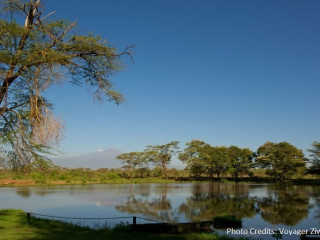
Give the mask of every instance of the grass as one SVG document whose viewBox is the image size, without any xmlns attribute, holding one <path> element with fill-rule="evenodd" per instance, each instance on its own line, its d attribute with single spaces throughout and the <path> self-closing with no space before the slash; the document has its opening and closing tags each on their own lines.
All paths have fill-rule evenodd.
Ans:
<svg viewBox="0 0 320 240">
<path fill-rule="evenodd" d="M 16 180 L 11 178 L 5 179 L 0 180 L 0 187 L 3 186 L 40 186 L 63 185 L 74 185 L 101 184 L 127 184 L 134 183 L 132 184 L 147 183 L 172 183 L 181 182 L 183 181 L 179 181 L 168 179 L 170 180 L 159 178 L 152 177 L 148 178 L 138 178 L 132 179 L 132 181 L 129 179 L 124 178 L 114 179 L 102 180 L 104 181 L 92 180 L 81 179 L 69 180 L 71 179 L 64 180 L 46 179 L 46 180 L 22 179 Z"/>
<path fill-rule="evenodd" d="M 229 240 L 236 239 L 229 236 L 218 236 L 213 234 L 203 233 L 181 234 L 158 234 L 136 233 L 128 226 L 120 226 L 113 229 L 108 228 L 96 230 L 86 227 L 82 227 L 57 221 L 32 218 L 30 224 L 27 223 L 26 215 L 27 214 L 20 210 L 6 209 L 8 210 L 0 210 L 0 235 L 2 240 L 40 240 L 44 239 L 49 240 L 100 240 L 119 240 L 123 239 L 138 240 L 144 239 L 145 240 Z M 236 238 L 239 239 L 248 239 L 246 238 Z"/>
<path fill-rule="evenodd" d="M 51 170 L 47 172 L 40 172 L 36 170 L 29 172 L 23 173 L 15 172 L 8 170 L 4 169 L 0 170 L 0 186 L 26 186 L 49 185 L 71 185 L 80 184 L 84 185 L 89 184 L 118 184 L 141 183 L 173 183 L 178 181 L 173 178 L 167 180 L 160 177 L 154 176 L 150 176 L 142 178 L 134 178 L 131 180 L 125 176 L 123 176 L 124 172 L 112 172 L 111 170 L 99 169 L 101 170 L 79 169 L 57 170 Z"/>
<path fill-rule="evenodd" d="M 149 174 L 142 177 L 138 175 L 131 180 L 128 178 L 128 174 L 122 169 L 98 169 L 96 170 L 81 168 L 75 169 L 49 169 L 45 172 L 34 169 L 28 172 L 16 172 L 6 169 L 0 169 L 0 186 L 24 186 L 55 185 L 73 185 L 80 184 L 84 185 L 89 184 L 106 184 L 155 183 L 196 182 L 210 182 L 210 178 L 204 177 L 198 180 L 189 176 L 188 171 L 182 170 L 175 170 L 173 174 L 169 175 L 169 179 L 164 179 L 154 170 L 149 170 Z M 253 172 L 255 177 L 245 177 L 240 181 L 243 183 L 250 183 L 277 182 L 272 178 L 268 177 L 263 169 L 254 169 Z M 319 184 L 320 179 L 310 175 L 305 175 L 301 177 L 296 176 L 290 180 L 285 181 L 289 183 L 314 184 Z M 219 182 L 232 183 L 235 181 L 230 176 L 226 179 L 220 179 Z M 169 169 L 168 171 L 174 171 Z"/>
</svg>

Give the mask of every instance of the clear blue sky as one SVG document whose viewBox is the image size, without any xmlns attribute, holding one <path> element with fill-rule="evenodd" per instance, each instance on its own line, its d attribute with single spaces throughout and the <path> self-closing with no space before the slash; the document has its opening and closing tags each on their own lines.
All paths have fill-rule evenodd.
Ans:
<svg viewBox="0 0 320 240">
<path fill-rule="evenodd" d="M 48 11 L 56 11 L 55 17 L 78 21 L 79 28 L 83 33 L 90 32 L 100 35 L 121 51 L 128 45 L 135 45 L 134 63 L 126 59 L 126 69 L 112 77 L 115 87 L 127 98 L 127 103 L 117 106 L 108 102 L 102 103 L 95 103 L 85 89 L 66 84 L 51 88 L 46 95 L 55 105 L 55 113 L 63 118 L 66 126 L 65 137 L 61 144 L 61 149 L 68 155 L 76 155 L 113 147 L 117 148 L 124 152 L 133 151 L 142 151 L 146 145 L 163 144 L 176 139 L 184 144 L 192 139 L 204 140 L 212 145 L 234 145 L 250 148 L 254 151 L 267 141 L 279 142 L 287 141 L 304 150 L 310 147 L 312 141 L 320 141 L 320 93 L 320 1 L 270 0 L 201 0 L 134 0 L 50 1 L 45 2 Z"/>
</svg>

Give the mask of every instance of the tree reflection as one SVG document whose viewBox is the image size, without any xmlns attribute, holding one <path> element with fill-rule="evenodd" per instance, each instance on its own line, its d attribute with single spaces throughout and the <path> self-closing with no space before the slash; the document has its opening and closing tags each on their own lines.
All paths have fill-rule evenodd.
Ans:
<svg viewBox="0 0 320 240">
<path fill-rule="evenodd" d="M 212 220 L 216 216 L 223 214 L 228 214 L 235 215 L 239 219 L 246 217 L 253 217 L 256 213 L 255 199 L 248 197 L 248 185 L 230 184 L 212 184 L 208 185 L 196 184 L 193 190 L 193 194 L 191 197 L 187 198 L 185 203 L 181 204 L 179 211 L 180 213 L 185 215 L 185 217 L 191 221 L 197 221 Z"/>
<path fill-rule="evenodd" d="M 17 187 L 15 193 L 18 195 L 24 198 L 28 198 L 34 194 L 41 197 L 49 194 L 53 194 L 54 192 L 49 190 L 47 187 Z"/>
<path fill-rule="evenodd" d="M 314 210 L 314 218 L 319 221 L 320 224 L 320 186 L 313 186 L 312 188 L 312 192 L 310 196 L 310 197 L 312 200 L 311 202 L 313 203 L 312 206 Z"/>
<path fill-rule="evenodd" d="M 171 201 L 167 198 L 167 194 L 168 186 L 166 183 L 161 189 L 161 191 L 157 197 L 151 197 L 146 194 L 137 195 L 133 194 L 131 187 L 130 194 L 127 200 L 121 203 L 121 205 L 116 206 L 116 209 L 121 212 L 125 212 L 131 214 L 141 214 L 148 218 L 168 222 L 178 222 L 178 216 L 176 215 L 176 211 L 172 210 Z"/>
<path fill-rule="evenodd" d="M 261 213 L 261 217 L 266 221 L 272 224 L 284 224 L 288 226 L 293 226 L 308 216 L 309 207 L 310 189 L 304 186 L 276 186 L 274 190 L 271 186 L 270 189 L 269 196 L 259 200 L 258 206 L 259 206 Z"/>
<path fill-rule="evenodd" d="M 319 220 L 319 224 L 320 222 L 320 197 L 317 197 L 316 200 L 317 207 L 316 214 L 315 218 Z"/>
<path fill-rule="evenodd" d="M 29 188 L 30 187 L 20 187 L 16 188 L 16 189 L 15 193 L 23 198 L 29 198 L 32 194 Z"/>
</svg>

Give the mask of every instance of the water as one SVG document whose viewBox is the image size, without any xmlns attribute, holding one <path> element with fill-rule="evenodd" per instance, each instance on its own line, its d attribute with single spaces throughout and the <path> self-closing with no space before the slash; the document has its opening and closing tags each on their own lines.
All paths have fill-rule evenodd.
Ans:
<svg viewBox="0 0 320 240">
<path fill-rule="evenodd" d="M 27 212 L 66 217 L 94 217 L 99 218 L 137 216 L 167 222 L 182 222 L 212 220 L 213 217 L 226 213 L 234 215 L 243 221 L 242 231 L 229 229 L 228 234 L 238 235 L 248 230 L 249 236 L 267 239 L 274 239 L 269 232 L 275 229 L 288 231 L 299 230 L 305 230 L 313 228 L 320 229 L 320 186 L 304 186 L 296 185 L 282 186 L 270 184 L 188 183 L 184 184 L 117 184 L 54 186 L 22 187 L 6 187 L 0 188 L 0 208 L 7 208 L 22 209 Z M 103 225 L 106 221 L 82 220 L 75 220 L 82 224 L 94 226 Z M 117 220 L 107 220 L 108 225 L 119 223 L 119 221 L 132 223 L 132 218 Z M 285 234 L 282 239 L 299 239 L 299 235 Z M 138 219 L 138 224 L 145 221 Z M 257 235 L 258 231 L 262 231 L 263 234 Z"/>
</svg>

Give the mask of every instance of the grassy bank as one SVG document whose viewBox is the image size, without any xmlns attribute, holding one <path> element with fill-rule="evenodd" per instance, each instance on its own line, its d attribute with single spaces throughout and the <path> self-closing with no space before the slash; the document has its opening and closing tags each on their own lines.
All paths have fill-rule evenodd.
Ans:
<svg viewBox="0 0 320 240">
<path fill-rule="evenodd" d="M 127 176 L 124 175 L 124 172 L 119 169 L 101 169 L 97 170 L 85 169 L 82 168 L 78 169 L 65 169 L 61 170 L 57 169 L 53 169 L 43 172 L 35 170 L 28 172 L 22 173 L 10 171 L 11 170 L 0 169 L 0 186 L 19 186 L 42 185 L 54 185 L 87 184 L 115 184 L 138 183 L 165 183 L 176 182 L 176 178 L 164 179 L 159 176 L 152 176 L 136 177 L 130 180 Z"/>
<path fill-rule="evenodd" d="M 181 234 L 174 235 L 172 234 L 157 234 L 135 233 L 128 227 L 123 226 L 112 229 L 106 229 L 94 230 L 89 228 L 77 226 L 56 221 L 32 218 L 30 224 L 27 223 L 26 215 L 27 214 L 20 210 L 0 210 L 0 235 L 2 240 L 40 240 L 44 239 L 51 240 L 63 239 L 64 240 L 98 240 L 102 239 L 115 240 L 127 239 L 138 240 L 142 239 L 149 240 L 217 240 L 219 239 L 224 240 L 231 240 L 235 238 L 227 236 L 217 236 L 213 234 L 203 233 Z"/>
<path fill-rule="evenodd" d="M 134 183 L 132 184 L 145 183 L 167 183 L 184 182 L 170 179 L 169 180 L 158 178 L 139 178 L 131 180 L 125 178 L 115 179 L 104 180 L 103 182 L 95 180 L 84 180 L 86 181 L 76 179 L 74 180 L 58 180 L 50 179 L 42 180 L 26 179 L 6 178 L 2 178 L 4 179 L 0 179 L 0 187 L 9 186 L 40 186 L 61 185 L 76 185 L 83 184 L 81 185 L 90 184 L 127 184 Z"/>
<path fill-rule="evenodd" d="M 196 178 L 190 177 L 190 174 L 184 170 L 176 170 L 170 169 L 169 179 L 164 179 L 161 177 L 161 173 L 154 170 L 150 171 L 147 175 L 138 175 L 130 180 L 126 172 L 122 169 L 100 169 L 96 170 L 79 168 L 77 169 L 50 169 L 46 171 L 33 170 L 26 172 L 16 172 L 4 169 L 0 169 L 0 186 L 23 186 L 46 185 L 61 185 L 84 184 L 118 184 L 141 183 L 163 183 L 186 182 L 209 182 L 213 180 L 223 182 L 234 182 L 233 178 L 229 176 L 220 180 L 216 178 L 212 179 L 206 177 Z M 247 182 L 254 183 L 274 183 L 278 182 L 274 179 L 262 174 L 262 172 L 256 171 L 253 177 L 246 176 L 240 179 L 243 183 Z M 303 177 L 287 180 L 283 183 L 306 184 L 319 184 L 319 178 L 311 175 L 304 175 Z"/>
</svg>

